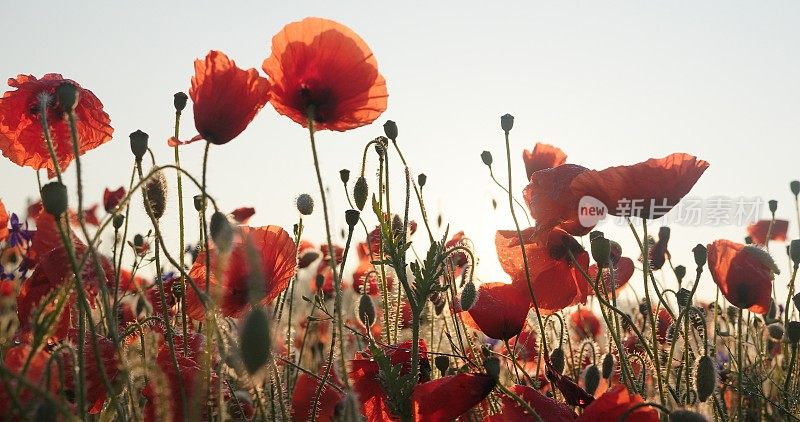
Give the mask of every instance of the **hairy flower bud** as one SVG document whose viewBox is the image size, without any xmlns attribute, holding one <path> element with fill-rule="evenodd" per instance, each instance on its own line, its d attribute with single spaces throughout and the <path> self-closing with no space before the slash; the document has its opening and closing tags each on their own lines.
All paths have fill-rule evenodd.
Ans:
<svg viewBox="0 0 800 422">
<path fill-rule="evenodd" d="M 501 127 L 504 132 L 509 133 L 513 127 L 514 123 L 514 118 L 513 116 L 509 114 L 504 114 L 506 115 L 501 116 Z"/>
<path fill-rule="evenodd" d="M 475 304 L 478 297 L 478 293 L 474 282 L 470 281 L 465 284 L 463 289 L 461 293 L 460 303 L 463 311 L 467 311 L 472 308 Z"/>
<path fill-rule="evenodd" d="M 614 367 L 615 363 L 613 355 L 611 353 L 607 353 L 604 357 L 602 364 L 602 376 L 604 379 L 608 379 L 611 377 Z"/>
<path fill-rule="evenodd" d="M 371 327 L 375 323 L 376 319 L 376 311 L 374 305 L 371 298 L 365 294 L 361 294 L 360 297 L 358 307 L 358 317 L 362 324 L 366 327 Z"/>
<path fill-rule="evenodd" d="M 80 92 L 75 84 L 70 82 L 64 81 L 56 89 L 55 95 L 58 102 L 64 112 L 69 113 L 74 111 L 79 101 Z"/>
<path fill-rule="evenodd" d="M 50 214 L 57 217 L 67 211 L 68 205 L 68 200 L 67 189 L 65 185 L 57 181 L 53 181 L 42 186 L 40 193 L 41 195 L 43 208 Z"/>
<path fill-rule="evenodd" d="M 305 193 L 298 196 L 296 200 L 296 206 L 299 212 L 303 215 L 307 216 L 313 214 L 314 205 L 314 201 L 312 197 L 308 194 Z"/>
<path fill-rule="evenodd" d="M 353 194 L 353 198 L 356 206 L 359 211 L 363 211 L 365 205 L 367 201 L 368 195 L 368 186 L 366 178 L 362 176 L 357 179 L 357 180 L 354 186 Z"/>
<path fill-rule="evenodd" d="M 716 366 L 712 358 L 707 355 L 703 355 L 698 359 L 695 370 L 695 386 L 699 401 L 704 402 L 713 394 L 717 386 L 717 371 Z"/>
<path fill-rule="evenodd" d="M 562 374 L 564 370 L 565 366 L 565 354 L 562 348 L 558 347 L 558 348 L 553 349 L 549 357 L 549 358 L 554 369 L 558 374 Z"/>
<path fill-rule="evenodd" d="M 589 395 L 594 395 L 596 390 L 599 385 L 601 375 L 600 371 L 597 366 L 593 364 L 587 367 L 583 372 L 584 388 Z"/>
<path fill-rule="evenodd" d="M 398 128 L 395 122 L 391 120 L 387 120 L 383 125 L 385 136 L 391 140 L 395 142 L 398 135 Z"/>
<path fill-rule="evenodd" d="M 179 113 L 183 111 L 187 104 L 188 97 L 186 93 L 182 92 L 179 92 L 174 94 L 173 102 L 175 110 Z"/>
<path fill-rule="evenodd" d="M 242 361 L 247 371 L 250 375 L 256 374 L 268 361 L 271 345 L 269 330 L 269 320 L 267 314 L 263 308 L 259 307 L 254 307 L 245 318 L 240 332 L 239 341 Z"/>
<path fill-rule="evenodd" d="M 131 150 L 137 161 L 141 161 L 143 157 L 146 153 L 148 149 L 149 135 L 141 130 L 137 130 L 129 135 L 130 142 L 130 146 Z"/>
<path fill-rule="evenodd" d="M 220 251 L 224 253 L 230 250 L 233 240 L 234 230 L 227 217 L 223 212 L 215 212 L 211 217 L 209 227 L 209 231 L 211 235 L 211 238 Z"/>
<path fill-rule="evenodd" d="M 166 209 L 168 188 L 167 187 L 167 181 L 162 171 L 158 170 L 153 176 L 148 179 L 144 186 L 144 193 L 143 197 L 145 201 L 145 209 L 147 210 L 148 203 L 153 216 L 156 220 L 160 219 L 164 214 Z"/>
</svg>

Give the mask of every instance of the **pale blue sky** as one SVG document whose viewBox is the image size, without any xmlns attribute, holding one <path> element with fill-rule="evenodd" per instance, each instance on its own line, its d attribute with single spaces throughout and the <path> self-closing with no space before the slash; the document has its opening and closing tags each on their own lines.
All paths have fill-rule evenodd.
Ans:
<svg viewBox="0 0 800 422">
<path fill-rule="evenodd" d="M 84 156 L 88 201 L 100 200 L 103 187 L 127 184 L 131 164 L 127 135 L 138 128 L 150 133 L 153 150 L 162 164 L 172 160 L 166 140 L 172 133 L 172 93 L 189 88 L 193 60 L 216 48 L 225 52 L 242 67 L 259 67 L 270 52 L 270 39 L 284 24 L 308 16 L 328 17 L 351 27 L 369 43 L 388 82 L 389 108 L 376 124 L 346 133 L 320 133 L 318 139 L 324 175 L 332 190 L 340 228 L 345 207 L 337 170 L 347 167 L 355 173 L 364 143 L 382 133 L 381 124 L 388 118 L 398 122 L 402 147 L 415 172 L 427 173 L 426 200 L 433 218 L 441 211 L 454 230 L 463 230 L 475 240 L 482 260 L 479 273 L 485 280 L 506 280 L 495 259 L 493 239 L 495 229 L 512 227 L 506 207 L 492 211 L 491 197 L 503 201 L 478 156 L 483 149 L 492 150 L 497 164 L 504 165 L 503 139 L 498 117 L 507 112 L 517 116 L 512 136 L 517 194 L 525 182 L 520 150 L 541 141 L 560 146 L 573 162 L 592 168 L 632 163 L 678 151 L 691 153 L 712 163 L 691 194 L 696 197 L 757 197 L 780 200 L 779 217 L 791 219 L 790 234 L 798 235 L 788 182 L 800 178 L 798 167 L 800 119 L 800 3 L 788 1 L 507 2 L 259 2 L 161 1 L 125 2 L 36 2 L 3 8 L 2 31 L 4 41 L 0 77 L 58 72 L 88 87 L 102 100 L 116 130 L 115 140 Z M 254 225 L 277 224 L 289 229 L 297 218 L 292 199 L 300 193 L 318 194 L 306 131 L 267 106 L 240 137 L 226 146 L 211 148 L 210 189 L 227 211 L 240 206 L 256 206 Z M 691 265 L 691 246 L 723 237 L 741 241 L 745 227 L 675 227 L 671 247 L 678 263 Z M 2 198 L 10 209 L 19 211 L 35 189 L 34 173 L 2 159 L 0 163 Z M 181 150 L 185 166 L 199 174 L 202 144 L 194 144 Z M 321 213 L 306 222 L 316 241 L 322 240 Z M 630 231 L 608 230 L 630 251 Z M 190 111 L 184 120 L 182 139 L 195 135 Z M 164 222 L 173 227 L 176 204 L 174 200 Z M 779 264 L 786 269 L 785 253 L 779 252 Z M 394 202 L 400 205 L 401 191 L 397 188 Z M 197 193 L 188 187 L 187 198 Z"/>
</svg>

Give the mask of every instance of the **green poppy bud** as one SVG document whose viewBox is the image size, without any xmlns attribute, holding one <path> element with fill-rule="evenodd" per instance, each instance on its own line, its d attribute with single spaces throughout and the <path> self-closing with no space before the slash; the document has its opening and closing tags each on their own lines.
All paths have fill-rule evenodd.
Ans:
<svg viewBox="0 0 800 422">
<path fill-rule="evenodd" d="M 477 301 L 478 293 L 474 282 L 470 281 L 465 284 L 461 294 L 460 303 L 463 311 L 467 311 L 473 307 Z"/>
<path fill-rule="evenodd" d="M 696 389 L 699 401 L 704 402 L 711 396 L 717 387 L 718 379 L 716 366 L 712 358 L 705 354 L 698 359 L 695 370 L 695 389 Z"/>
<path fill-rule="evenodd" d="M 53 181 L 42 186 L 41 191 L 42 204 L 44 209 L 50 214 L 57 217 L 67 211 L 68 205 L 68 200 L 67 189 L 65 185 L 57 181 Z"/>
<path fill-rule="evenodd" d="M 229 251 L 232 245 L 234 232 L 233 228 L 226 215 L 221 212 L 215 212 L 211 217 L 209 227 L 210 234 L 214 243 L 222 253 Z"/>
<path fill-rule="evenodd" d="M 371 327 L 375 323 L 376 319 L 376 311 L 374 305 L 371 298 L 365 294 L 360 295 L 358 310 L 358 317 L 362 324 L 366 327 Z"/>
<path fill-rule="evenodd" d="M 254 307 L 245 318 L 240 332 L 239 341 L 242 361 L 247 371 L 250 375 L 256 374 L 268 361 L 271 345 L 269 330 L 269 320 L 267 314 L 263 308 L 259 307 Z"/>
<path fill-rule="evenodd" d="M 179 113 L 183 111 L 187 105 L 188 95 L 183 92 L 179 92 L 174 94 L 174 100 L 173 102 L 175 110 Z"/>
<path fill-rule="evenodd" d="M 359 211 L 363 211 L 365 205 L 367 201 L 368 195 L 368 186 L 366 178 L 362 176 L 357 179 L 357 180 L 354 186 L 353 194 L 353 198 L 356 206 Z"/>
</svg>

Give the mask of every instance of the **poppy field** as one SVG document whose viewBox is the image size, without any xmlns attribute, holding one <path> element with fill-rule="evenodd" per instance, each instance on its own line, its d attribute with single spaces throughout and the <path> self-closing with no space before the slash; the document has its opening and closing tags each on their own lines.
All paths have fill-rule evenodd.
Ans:
<svg viewBox="0 0 800 422">
<path fill-rule="evenodd" d="M 493 207 L 512 216 L 514 225 L 496 227 L 494 251 L 478 250 L 469 235 L 432 210 L 425 173 L 406 157 L 423 142 L 403 139 L 403 123 L 385 117 L 390 93 L 370 44 L 343 23 L 311 17 L 287 24 L 275 36 L 260 68 L 242 69 L 223 51 L 212 50 L 194 61 L 194 73 L 186 74 L 186 92 L 164 93 L 174 108 L 174 131 L 168 139 L 139 129 L 121 136 L 89 80 L 73 80 L 59 73 L 12 76 L 0 101 L 0 166 L 18 166 L 37 174 L 27 208 L 11 209 L 0 200 L 0 414 L 4 420 L 179 421 L 600 421 L 658 422 L 800 420 L 800 294 L 794 287 L 800 262 L 800 240 L 789 230 L 800 225 L 800 181 L 786 181 L 788 200 L 779 204 L 797 213 L 795 222 L 776 217 L 779 201 L 768 201 L 769 217 L 750 224 L 739 238 L 687 244 L 669 241 L 674 228 L 663 222 L 714 165 L 685 151 L 595 169 L 572 162 L 560 147 L 538 142 L 523 150 L 513 149 L 514 115 L 498 116 L 493 151 L 474 151 L 498 193 Z M 263 108 L 272 108 L 297 128 L 295 142 L 307 143 L 307 156 L 293 159 L 313 163 L 317 185 L 296 197 L 296 223 L 290 227 L 250 224 L 256 208 L 227 209 L 220 205 L 227 189 L 209 188 L 209 163 L 217 152 L 244 135 Z M 324 132 L 327 143 L 357 127 L 373 130 L 357 157 L 341 164 L 338 175 L 323 174 L 317 136 Z M 109 142 L 130 144 L 130 155 L 114 158 L 128 185 L 106 186 L 101 199 L 84 193 L 84 187 L 106 182 L 85 177 L 82 163 L 103 159 L 102 147 Z M 481 261 L 498 261 L 505 278 L 483 279 L 475 274 Z M 200 172 L 180 163 L 188 151 L 203 151 Z M 605 219 L 621 222 L 626 238 L 604 231 Z M 305 224 L 313 221 L 325 228 L 322 236 L 308 235 Z M 167 209 L 177 210 L 177 222 L 164 222 Z M 690 252 L 691 262 L 679 262 L 676 251 Z M 186 114 L 193 115 L 194 128 L 180 123 Z M 525 171 L 526 180 L 517 180 L 514 169 Z"/>
</svg>

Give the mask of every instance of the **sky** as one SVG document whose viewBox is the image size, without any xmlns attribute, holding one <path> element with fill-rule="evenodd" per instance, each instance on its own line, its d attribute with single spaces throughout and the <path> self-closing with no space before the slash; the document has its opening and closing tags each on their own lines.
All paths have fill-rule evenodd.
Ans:
<svg viewBox="0 0 800 422">
<path fill-rule="evenodd" d="M 478 2 L 361 2 L 351 1 L 255 2 L 169 1 L 113 2 L 97 1 L 63 2 L 40 1 L 3 9 L 2 32 L 5 40 L 0 75 L 60 73 L 96 93 L 111 116 L 115 139 L 83 156 L 86 202 L 100 201 L 104 187 L 128 186 L 131 161 L 127 135 L 138 129 L 148 132 L 158 163 L 171 163 L 173 154 L 166 141 L 173 131 L 173 93 L 188 90 L 195 60 L 213 49 L 224 51 L 242 68 L 259 68 L 270 52 L 270 39 L 286 24 L 311 15 L 333 19 L 354 29 L 370 46 L 388 83 L 388 109 L 374 124 L 344 133 L 320 132 L 317 138 L 323 175 L 330 192 L 337 239 L 347 206 L 337 172 L 344 167 L 357 174 L 364 144 L 383 133 L 381 124 L 389 118 L 399 124 L 399 143 L 414 173 L 426 173 L 425 200 L 433 220 L 440 214 L 453 231 L 463 230 L 473 241 L 480 259 L 477 275 L 484 281 L 509 281 L 495 260 L 494 231 L 513 227 L 504 194 L 493 184 L 479 156 L 483 149 L 493 152 L 500 181 L 506 184 L 504 142 L 498 116 L 509 112 L 517 118 L 511 136 L 514 193 L 520 198 L 526 179 L 520 153 L 540 141 L 558 146 L 568 154 L 568 162 L 599 169 L 684 151 L 712 163 L 690 194 L 708 209 L 741 198 L 762 202 L 760 217 L 767 218 L 766 200 L 779 200 L 778 218 L 790 219 L 790 237 L 799 233 L 789 182 L 800 178 L 800 3 L 789 1 L 746 2 L 742 1 Z M 289 230 L 299 217 L 293 201 L 302 192 L 319 198 L 307 131 L 267 105 L 244 133 L 227 145 L 210 149 L 209 190 L 225 211 L 249 205 L 257 209 L 251 225 L 277 224 Z M 671 251 L 674 263 L 693 267 L 691 247 L 720 238 L 743 241 L 746 223 L 678 222 L 672 225 Z M 36 190 L 35 172 L 1 159 L 0 197 L 10 210 L 21 210 Z M 203 148 L 199 142 L 181 149 L 183 166 L 199 176 Z M 603 228 L 607 235 L 621 242 L 627 255 L 637 258 L 629 228 L 610 225 Z M 319 243 L 324 234 L 320 208 L 305 223 L 309 239 Z M 177 204 L 173 196 L 163 221 L 174 245 Z M 196 135 L 189 106 L 182 122 L 181 139 Z M 401 171 L 394 171 L 392 203 L 402 203 Z M 781 243 L 771 247 L 781 269 L 789 266 Z M 710 296 L 714 284 L 705 277 L 700 294 Z M 142 212 L 133 229 L 147 230 Z M 785 293 L 786 273 L 775 284 Z M 664 273 L 667 286 L 675 288 L 674 278 Z M 198 191 L 185 188 L 187 202 Z M 368 166 L 369 175 L 375 172 L 374 155 Z M 189 223 L 188 240 L 198 231 Z M 650 223 L 651 233 L 663 222 Z"/>
</svg>

